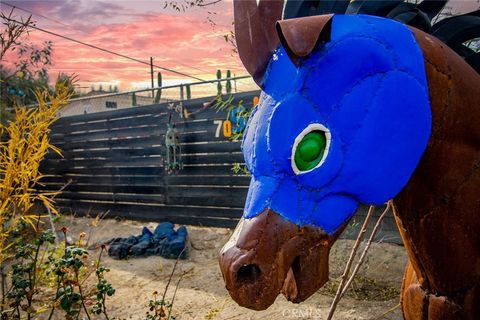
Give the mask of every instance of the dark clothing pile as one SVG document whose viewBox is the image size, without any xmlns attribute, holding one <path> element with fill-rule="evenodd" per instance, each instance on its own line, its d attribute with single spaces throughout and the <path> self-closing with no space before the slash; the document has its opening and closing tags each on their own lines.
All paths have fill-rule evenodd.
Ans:
<svg viewBox="0 0 480 320">
<path fill-rule="evenodd" d="M 147 256 L 156 255 L 171 259 L 175 259 L 181 254 L 180 259 L 185 259 L 189 256 L 186 249 L 187 241 L 187 230 L 185 226 L 181 226 L 175 231 L 173 223 L 167 222 L 163 222 L 156 227 L 153 233 L 146 227 L 143 227 L 141 235 L 135 236 L 131 236 L 127 238 L 114 238 L 109 241 L 110 245 L 108 251 L 109 256 L 118 259 L 125 259 L 130 256 Z"/>
</svg>

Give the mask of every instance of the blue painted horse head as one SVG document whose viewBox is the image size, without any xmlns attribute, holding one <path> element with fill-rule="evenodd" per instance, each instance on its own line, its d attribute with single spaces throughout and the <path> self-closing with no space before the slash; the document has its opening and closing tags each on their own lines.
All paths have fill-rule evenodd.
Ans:
<svg viewBox="0 0 480 320">
<path fill-rule="evenodd" d="M 247 124 L 242 146 L 245 161 L 252 177 L 242 220 L 230 240 L 222 250 L 220 263 L 227 288 L 234 299 L 241 305 L 255 309 L 264 309 L 271 305 L 280 291 L 292 302 L 304 301 L 328 280 L 328 254 L 331 246 L 361 204 L 380 205 L 397 196 L 408 183 L 420 162 L 429 142 L 432 131 L 432 111 L 423 50 L 412 29 L 397 21 L 368 15 L 321 15 L 279 21 L 283 10 L 283 1 L 263 1 L 257 6 L 256 1 L 235 1 L 235 17 L 237 44 L 243 62 L 262 89 L 261 97 Z M 348 5 L 348 1 L 336 1 Z"/>
</svg>

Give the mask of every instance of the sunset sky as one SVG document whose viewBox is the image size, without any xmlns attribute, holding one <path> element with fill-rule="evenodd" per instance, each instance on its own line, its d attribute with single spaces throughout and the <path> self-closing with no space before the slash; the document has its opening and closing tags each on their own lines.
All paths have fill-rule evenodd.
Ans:
<svg viewBox="0 0 480 320">
<path fill-rule="evenodd" d="M 147 62 L 153 56 L 155 64 L 204 79 L 214 79 L 217 69 L 225 70 L 229 69 L 237 75 L 246 74 L 237 55 L 233 51 L 233 47 L 225 41 L 224 36 L 232 29 L 233 7 L 231 1 L 224 1 L 202 8 L 192 8 L 181 14 L 166 7 L 164 0 L 135 1 L 66 0 L 58 1 L 28 1 L 2 0 L 1 7 L 3 12 L 11 10 L 10 4 L 18 7 L 15 11 L 17 18 L 28 17 L 30 11 L 38 27 Z M 29 39 L 36 44 L 49 39 L 54 43 L 53 64 L 49 72 L 53 77 L 60 72 L 77 74 L 83 87 L 102 84 L 105 89 L 110 85 L 118 85 L 121 90 L 150 87 L 150 70 L 149 66 L 103 52 L 39 31 L 32 31 Z M 163 70 L 164 85 L 179 82 L 196 81 Z M 11 55 L 5 59 L 7 64 L 11 63 L 16 57 Z M 215 25 L 210 24 L 209 20 L 213 20 Z M 155 68 L 155 72 L 162 70 Z"/>
<path fill-rule="evenodd" d="M 5 12 L 11 10 L 10 4 L 18 7 L 15 11 L 17 17 L 27 17 L 31 11 L 38 27 L 147 62 L 153 56 L 154 64 L 172 69 L 204 79 L 214 79 L 217 69 L 225 70 L 229 69 L 237 75 L 247 74 L 238 57 L 233 51 L 233 46 L 224 41 L 224 35 L 232 31 L 233 9 L 232 0 L 224 0 L 206 7 L 189 9 L 181 14 L 170 8 L 164 8 L 166 0 L 134 1 L 79 0 L 51 0 L 47 1 L 35 0 L 2 0 L 1 10 Z M 39 31 L 32 31 L 29 39 L 36 44 L 49 39 L 54 43 L 53 64 L 49 72 L 53 76 L 61 72 L 78 74 L 81 85 L 88 91 L 89 86 L 102 84 L 105 89 L 110 85 L 117 85 L 122 90 L 150 87 L 150 70 L 149 66 L 106 53 Z M 478 0 L 452 0 L 450 5 L 457 11 L 471 11 L 479 8 Z M 163 71 L 165 85 L 193 80 Z M 16 56 L 8 56 L 3 63 L 11 64 Z M 206 4 L 216 0 L 205 0 Z M 215 25 L 210 24 L 209 20 L 214 21 Z M 155 67 L 155 72 L 161 71 Z"/>
</svg>

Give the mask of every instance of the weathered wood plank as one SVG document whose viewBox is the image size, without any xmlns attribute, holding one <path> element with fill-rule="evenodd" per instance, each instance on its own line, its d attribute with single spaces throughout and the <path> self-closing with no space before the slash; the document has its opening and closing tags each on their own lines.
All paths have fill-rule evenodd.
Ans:
<svg viewBox="0 0 480 320">
<path fill-rule="evenodd" d="M 61 142 L 77 142 L 84 141 L 88 143 L 88 141 L 96 140 L 100 140 L 112 138 L 119 139 L 121 138 L 136 137 L 163 136 L 165 134 L 166 128 L 162 126 L 153 125 L 149 126 L 131 128 L 127 128 L 112 130 L 104 130 L 85 132 L 74 134 L 64 134 L 60 135 L 52 136 L 51 141 L 54 144 Z"/>
<path fill-rule="evenodd" d="M 164 185 L 163 172 L 161 175 L 139 176 L 110 176 L 106 175 L 98 176 L 90 176 L 68 175 L 56 176 L 54 177 L 48 176 L 41 180 L 44 183 L 54 184 L 55 183 L 60 184 L 66 181 L 72 180 L 71 181 L 72 184 L 81 184 L 102 185 L 140 185 L 138 186 L 147 185 Z M 93 188 L 92 191 L 96 191 Z"/>
<path fill-rule="evenodd" d="M 168 123 L 168 113 L 164 112 L 165 113 L 151 114 L 139 114 L 124 118 L 112 119 L 103 119 L 93 122 L 74 123 L 62 122 L 60 124 L 56 123 L 52 126 L 53 136 L 68 134 L 77 134 L 84 131 L 97 130 L 103 130 L 136 127 L 144 125 L 157 125 L 161 123 Z"/>
<path fill-rule="evenodd" d="M 99 212 L 114 211 L 121 212 L 123 217 L 135 217 L 143 213 L 148 213 L 152 215 L 152 218 L 160 216 L 167 217 L 173 219 L 178 216 L 191 217 L 213 217 L 234 218 L 239 219 L 243 213 L 243 209 L 235 208 L 209 207 L 185 206 L 180 206 L 156 204 L 148 205 L 144 204 L 126 203 L 101 202 L 89 201 L 78 201 L 58 199 L 56 201 L 60 207 L 67 207 L 71 208 L 73 212 L 78 211 L 95 211 Z"/>
<path fill-rule="evenodd" d="M 167 186 L 165 195 L 168 197 L 198 198 L 206 198 L 210 197 L 215 198 L 225 197 L 226 198 L 230 198 L 234 196 L 245 199 L 248 191 L 247 187 L 241 187 L 235 186 L 231 187 L 227 186 L 203 186 L 191 186 Z"/>
<path fill-rule="evenodd" d="M 64 191 L 69 192 L 94 192 L 117 193 L 147 194 L 157 194 L 161 195 L 165 194 L 166 188 L 162 185 L 111 185 L 107 184 L 103 185 L 99 184 L 91 185 L 93 184 L 71 184 L 65 187 Z M 49 183 L 41 186 L 42 190 L 56 191 L 60 189 L 64 184 Z"/>
<path fill-rule="evenodd" d="M 78 135 L 67 135 L 59 137 L 53 137 L 51 141 L 52 144 L 57 145 L 84 142 L 86 145 L 93 141 L 100 140 L 106 140 L 110 139 L 115 140 L 121 139 L 142 138 L 148 138 L 154 136 L 159 136 L 159 142 L 163 145 L 165 140 L 164 135 L 166 130 L 164 127 L 152 126 L 150 127 L 145 127 L 121 129 L 117 130 L 103 131 L 83 133 Z M 216 134 L 217 126 L 212 126 L 206 128 L 201 131 L 187 132 L 183 132 L 179 130 L 180 141 L 184 143 L 219 141 L 228 141 L 228 139 L 221 134 L 216 138 Z"/>
<path fill-rule="evenodd" d="M 192 176 L 166 175 L 164 179 L 166 184 L 170 186 L 179 185 L 221 185 L 228 186 L 226 185 L 235 186 L 249 186 L 251 178 L 246 176 L 220 176 L 222 175 L 214 176 Z"/>
<path fill-rule="evenodd" d="M 182 160 L 185 165 L 192 164 L 224 164 L 222 163 L 228 164 L 239 163 L 244 161 L 243 154 L 239 152 L 235 153 L 219 153 L 211 154 L 193 155 L 187 154 L 182 156 Z"/>
<path fill-rule="evenodd" d="M 250 178 L 246 176 L 233 176 L 229 175 L 207 176 L 188 176 L 166 175 L 165 177 L 163 171 L 155 175 L 108 175 L 104 174 L 94 175 L 88 175 L 68 174 L 44 177 L 41 181 L 44 183 L 54 183 L 61 184 L 72 179 L 72 183 L 87 183 L 94 184 L 98 183 L 127 184 L 133 182 L 139 184 L 166 183 L 170 186 L 183 185 L 189 185 L 193 186 L 197 185 L 214 186 L 248 186 L 250 182 Z"/>
<path fill-rule="evenodd" d="M 118 157 L 124 157 L 126 162 L 129 161 L 129 157 L 153 156 L 154 155 L 165 155 L 165 148 L 158 146 L 159 147 L 136 148 L 118 148 L 112 149 L 96 150 L 88 149 L 84 150 L 64 151 L 62 152 L 63 158 L 67 160 L 77 158 L 90 158 L 111 157 L 113 158 Z M 56 159 L 61 159 L 58 155 Z"/>
<path fill-rule="evenodd" d="M 44 166 L 73 167 L 84 167 L 107 166 L 138 166 L 155 165 L 162 166 L 164 162 L 164 158 L 163 155 L 157 153 L 149 156 L 126 156 L 124 153 L 106 153 L 103 157 L 90 158 L 88 153 L 82 154 L 76 154 L 74 159 L 66 157 L 58 159 L 53 159 L 47 158 L 44 162 Z M 198 155 L 184 155 L 181 157 L 184 165 L 226 164 L 240 163 L 243 162 L 243 154 L 239 153 L 225 153 Z"/>
<path fill-rule="evenodd" d="M 78 168 L 68 167 L 63 169 L 55 167 L 42 167 L 41 170 L 45 175 L 54 175 L 59 176 L 66 175 L 64 176 L 73 175 L 127 175 L 134 176 L 138 175 L 142 176 L 149 175 L 164 175 L 164 168 L 155 166 L 145 166 L 143 167 L 98 167 Z"/>
<path fill-rule="evenodd" d="M 46 159 L 43 164 L 45 167 L 50 166 L 55 166 L 59 169 L 65 169 L 79 167 L 113 167 L 115 166 L 124 167 L 133 166 L 131 167 L 140 166 L 162 166 L 164 161 L 163 162 L 163 157 L 159 156 L 145 157 L 129 157 L 127 162 L 124 158 L 118 156 L 116 157 L 108 158 L 86 159 Z"/>
<path fill-rule="evenodd" d="M 245 197 L 236 196 L 232 193 L 232 197 L 224 197 L 226 196 L 220 197 L 174 197 L 168 196 L 165 203 L 168 205 L 190 205 L 201 206 L 224 207 L 228 207 L 243 208 L 245 203 Z"/>
<path fill-rule="evenodd" d="M 80 150 L 87 150 L 105 148 L 110 148 L 114 149 L 119 148 L 160 148 L 164 149 L 165 140 L 163 135 L 159 136 L 151 136 L 147 138 L 143 137 L 137 137 L 118 139 L 109 139 L 93 141 L 67 142 L 66 141 L 54 143 L 54 145 L 64 152 Z M 182 143 L 182 153 L 188 154 L 190 153 L 231 152 L 240 151 L 241 147 L 241 141 L 218 140 L 198 143 Z M 49 155 L 54 154 L 52 151 Z"/>
<path fill-rule="evenodd" d="M 64 151 L 80 149 L 110 148 L 119 147 L 140 147 L 163 146 L 165 143 L 165 138 L 164 133 L 160 135 L 152 135 L 148 137 L 119 137 L 108 139 L 98 140 L 94 141 L 80 140 L 82 141 L 68 142 L 63 140 L 59 141 L 52 141 L 52 144 Z"/>
<path fill-rule="evenodd" d="M 178 224 L 210 227 L 233 228 L 238 224 L 239 218 L 210 217 L 194 216 L 195 217 L 187 216 L 181 216 L 175 215 L 175 211 L 172 211 L 170 215 L 165 213 L 159 214 L 155 209 L 146 210 L 129 215 L 122 210 L 114 207 L 114 208 L 108 210 L 106 218 L 121 217 L 121 218 L 132 219 L 142 221 L 151 221 L 158 222 L 169 221 Z M 70 214 L 78 216 L 96 216 L 102 214 L 102 215 L 107 211 L 99 210 L 98 208 L 94 208 L 74 206 L 75 207 L 60 207 L 61 212 L 64 214 Z"/>
<path fill-rule="evenodd" d="M 165 195 L 152 194 L 144 195 L 146 194 L 132 194 L 110 193 L 75 192 L 63 192 L 58 195 L 58 199 L 71 200 L 91 200 L 100 201 L 123 202 L 152 203 L 160 204 L 165 203 Z"/>
<path fill-rule="evenodd" d="M 94 165 L 89 167 L 77 167 L 71 164 L 67 165 L 56 163 L 46 164 L 48 165 L 43 164 L 40 171 L 45 174 L 64 174 L 68 173 L 75 174 L 95 174 L 99 172 L 111 172 L 116 173 L 120 172 L 123 174 L 157 174 L 164 169 L 157 163 L 153 165 L 117 166 Z M 216 165 L 185 165 L 182 170 L 175 174 L 176 176 L 191 175 L 234 175 L 232 171 L 232 164 L 218 164 Z"/>
</svg>

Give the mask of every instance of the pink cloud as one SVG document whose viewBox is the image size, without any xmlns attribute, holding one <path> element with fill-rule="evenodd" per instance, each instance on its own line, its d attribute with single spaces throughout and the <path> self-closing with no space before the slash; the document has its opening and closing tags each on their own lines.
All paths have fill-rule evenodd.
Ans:
<svg viewBox="0 0 480 320">
<path fill-rule="evenodd" d="M 206 20 L 208 13 L 204 10 L 193 10 L 184 14 L 166 13 L 160 9 L 164 4 L 154 6 L 156 2 L 140 2 L 134 9 L 131 2 L 106 3 L 98 1 L 67 1 L 63 2 L 49 1 L 15 1 L 18 6 L 50 17 L 69 26 L 64 26 L 51 20 L 38 19 L 37 26 L 113 51 L 148 62 L 150 57 L 154 57 L 154 63 L 169 68 L 203 78 L 215 78 L 216 68 L 228 68 L 239 74 L 244 74 L 243 68 L 238 58 L 232 54 L 232 47 L 224 41 L 222 35 L 229 31 L 231 18 L 231 3 L 220 3 L 219 9 L 225 9 L 213 17 L 220 24 L 213 28 Z M 36 44 L 49 39 L 54 42 L 53 63 L 51 70 L 52 76 L 61 71 L 69 73 L 75 72 L 81 80 L 92 82 L 119 82 L 125 90 L 131 83 L 149 80 L 149 66 L 141 64 L 38 31 L 31 33 L 30 40 Z M 179 79 L 185 77 L 161 71 L 166 79 Z M 121 17 L 112 21 L 112 17 L 117 13 Z"/>
<path fill-rule="evenodd" d="M 184 13 L 177 13 L 169 9 L 163 10 L 164 0 L 148 1 L 102 1 L 94 0 L 28 1 L 5 0 L 6 2 L 47 17 L 34 16 L 39 27 L 147 62 L 152 55 L 155 64 L 202 78 L 214 79 L 217 69 L 229 69 L 238 74 L 247 74 L 237 55 L 232 52 L 232 48 L 222 37 L 232 29 L 233 9 L 231 0 L 223 1 L 211 7 L 191 9 Z M 133 82 L 149 81 L 149 66 L 141 64 L 38 31 L 33 31 L 29 37 L 33 42 L 39 44 L 43 41 L 50 40 L 54 42 L 53 65 L 50 72 L 54 77 L 58 72 L 76 73 L 85 83 L 106 82 L 120 83 L 122 89 L 128 89 Z M 470 11 L 479 7 L 476 1 L 451 0 L 450 4 L 457 10 Z M 165 79 L 188 79 L 178 75 L 162 72 Z M 207 19 L 214 19 L 216 26 L 209 24 Z M 27 16 L 27 13 L 16 10 L 18 15 Z M 2 5 L 2 11 L 11 10 L 8 6 Z M 6 60 L 14 60 L 16 55 L 9 55 Z"/>
</svg>

